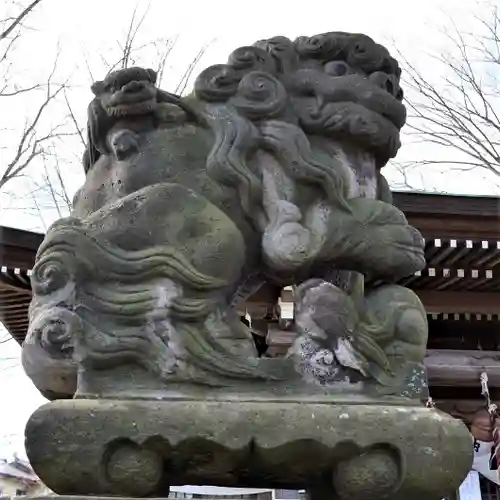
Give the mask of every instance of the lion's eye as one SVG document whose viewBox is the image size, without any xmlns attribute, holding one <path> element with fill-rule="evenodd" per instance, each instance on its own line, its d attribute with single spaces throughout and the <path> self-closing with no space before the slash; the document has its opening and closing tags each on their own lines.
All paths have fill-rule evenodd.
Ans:
<svg viewBox="0 0 500 500">
<path fill-rule="evenodd" d="M 352 73 L 352 71 L 348 64 L 343 61 L 332 61 L 327 63 L 326 63 L 324 67 L 324 71 L 328 74 L 332 76 L 343 76 Z"/>
</svg>

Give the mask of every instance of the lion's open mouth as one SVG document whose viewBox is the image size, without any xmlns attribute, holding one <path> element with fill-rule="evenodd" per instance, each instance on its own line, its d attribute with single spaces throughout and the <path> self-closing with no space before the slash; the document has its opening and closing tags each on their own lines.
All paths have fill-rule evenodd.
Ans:
<svg viewBox="0 0 500 500">
<path fill-rule="evenodd" d="M 121 104 L 116 105 L 107 107 L 106 110 L 109 116 L 119 117 L 136 115 L 145 115 L 153 112 L 155 108 L 155 101 L 151 99 L 133 103 Z"/>
<path fill-rule="evenodd" d="M 352 74 L 339 77 L 334 77 L 316 70 L 305 69 L 297 71 L 291 82 L 292 91 L 296 94 L 298 99 L 307 99 L 311 101 L 309 106 L 311 118 L 322 115 L 324 106 L 333 103 L 350 103 L 357 104 L 379 115 L 389 121 L 400 131 L 406 120 L 406 111 L 403 104 L 386 90 L 369 79 L 357 74 Z"/>
<path fill-rule="evenodd" d="M 309 133 L 323 135 L 338 139 L 345 138 L 358 144 L 357 146 L 374 154 L 378 168 L 386 164 L 389 159 L 395 156 L 400 146 L 399 132 L 406 120 L 406 110 L 397 91 L 392 93 L 370 76 L 364 76 L 360 74 L 349 74 L 341 76 L 332 76 L 317 69 L 299 69 L 288 82 L 289 91 L 294 95 L 295 106 L 301 126 Z"/>
</svg>

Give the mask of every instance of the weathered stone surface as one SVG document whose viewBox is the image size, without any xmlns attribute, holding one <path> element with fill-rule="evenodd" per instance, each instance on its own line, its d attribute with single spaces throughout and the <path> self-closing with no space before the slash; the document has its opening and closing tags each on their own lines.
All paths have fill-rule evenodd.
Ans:
<svg viewBox="0 0 500 500">
<path fill-rule="evenodd" d="M 157 89 L 155 71 L 133 67 L 114 72 L 92 86 L 95 97 L 88 107 L 88 143 L 84 158 L 86 181 L 75 197 L 72 215 L 53 224 L 40 247 L 32 274 L 33 298 L 22 360 L 27 371 L 43 391 L 76 393 L 78 400 L 53 403 L 36 411 L 26 428 L 27 450 L 34 469 L 48 486 L 61 494 L 145 496 L 166 495 L 171 484 L 308 488 L 313 498 L 337 497 L 343 500 L 440 498 L 458 486 L 471 464 L 470 436 L 462 424 L 441 413 L 417 406 L 427 390 L 423 360 L 427 338 L 426 312 L 415 293 L 392 283 L 424 267 L 423 238 L 391 203 L 390 190 L 380 170 L 400 147 L 399 132 L 406 118 L 398 64 L 385 49 L 363 34 L 328 33 L 293 41 L 280 36 L 235 50 L 225 65 L 214 65 L 199 74 L 192 96 L 179 97 Z M 286 359 L 265 359 L 258 356 L 249 328 L 240 321 L 236 307 L 263 283 L 295 286 L 296 340 Z M 384 283 L 370 289 L 365 283 Z"/>
<path fill-rule="evenodd" d="M 299 401 L 289 399 L 261 400 L 239 399 L 235 396 L 232 400 L 175 400 L 158 402 L 148 401 L 76 400 L 50 403 L 36 411 L 29 421 L 26 432 L 28 456 L 40 477 L 50 488 L 61 494 L 82 493 L 106 495 L 166 496 L 170 485 L 185 484 L 302 489 L 325 489 L 341 499 L 370 498 L 439 498 L 457 488 L 471 465 L 472 453 L 468 431 L 462 423 L 439 411 L 407 405 L 398 405 L 396 400 L 369 401 L 352 397 L 330 401 L 326 397 Z"/>
<path fill-rule="evenodd" d="M 399 132 L 407 117 L 399 84 L 400 67 L 385 49 L 365 35 L 330 33 L 294 40 L 278 37 L 234 50 L 226 64 L 209 67 L 198 76 L 193 94 L 184 98 L 157 89 L 155 71 L 132 67 L 112 73 L 92 86 L 95 96 L 88 108 L 88 144 L 84 159 L 86 181 L 75 197 L 72 215 L 52 225 L 38 254 L 32 278 L 34 295 L 23 363 L 42 391 L 71 392 L 76 380 L 69 372 L 78 368 L 77 393 L 83 395 L 98 371 L 113 378 L 116 366 L 134 370 L 137 364 L 149 373 L 149 385 L 159 392 L 178 382 L 227 387 L 257 383 L 295 384 L 295 378 L 333 392 L 350 388 L 370 393 L 376 384 L 382 393 L 421 398 L 424 393 L 411 387 L 423 367 L 427 330 L 425 311 L 417 297 L 408 290 L 390 284 L 375 290 L 365 290 L 365 277 L 390 282 L 423 268 L 423 238 L 391 203 L 390 189 L 379 171 L 400 147 Z M 302 317 L 297 323 L 297 341 L 289 355 L 296 373 L 259 360 L 249 331 L 235 315 L 235 304 L 265 281 L 286 285 L 300 285 L 296 301 Z"/>
</svg>

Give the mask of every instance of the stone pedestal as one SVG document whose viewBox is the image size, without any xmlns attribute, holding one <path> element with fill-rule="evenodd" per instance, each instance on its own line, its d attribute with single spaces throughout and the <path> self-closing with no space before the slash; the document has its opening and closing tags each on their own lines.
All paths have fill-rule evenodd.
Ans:
<svg viewBox="0 0 500 500">
<path fill-rule="evenodd" d="M 387 399 L 376 401 L 351 397 L 334 401 L 326 396 L 307 400 L 231 398 L 217 400 L 67 400 L 47 404 L 33 414 L 26 428 L 27 453 L 36 472 L 48 487 L 62 495 L 79 494 L 110 496 L 168 496 L 169 486 L 186 484 L 297 489 L 308 489 L 312 496 L 347 499 L 392 498 L 439 498 L 455 490 L 470 468 L 473 453 L 468 432 L 462 423 L 439 411 L 410 405 L 403 400 Z"/>
</svg>

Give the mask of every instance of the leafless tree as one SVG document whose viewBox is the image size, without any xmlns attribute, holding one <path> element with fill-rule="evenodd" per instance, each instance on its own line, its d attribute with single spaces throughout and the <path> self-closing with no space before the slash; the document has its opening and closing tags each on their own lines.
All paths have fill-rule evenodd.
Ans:
<svg viewBox="0 0 500 500">
<path fill-rule="evenodd" d="M 451 43 L 452 48 L 451 52 L 434 57 L 437 71 L 421 73 L 410 61 L 404 61 L 406 78 L 405 84 L 408 89 L 407 107 L 409 111 L 408 128 L 410 137 L 421 143 L 433 144 L 440 147 L 443 154 L 438 157 L 423 158 L 398 167 L 405 169 L 427 165 L 443 165 L 448 170 L 458 170 L 463 171 L 475 169 L 500 177 L 500 10 L 496 5 L 485 18 L 474 18 L 480 32 L 465 32 L 454 26 L 446 35 Z"/>
<path fill-rule="evenodd" d="M 29 191 L 22 208 L 27 212 L 33 212 L 46 230 L 49 223 L 47 214 L 50 209 L 58 218 L 67 215 L 71 207 L 71 189 L 68 185 L 68 172 L 83 171 L 80 166 L 82 153 L 86 143 L 85 103 L 77 101 L 73 92 L 75 86 L 64 83 L 57 85 L 53 83 L 56 65 L 49 76 L 48 81 L 37 85 L 22 87 L 15 80 L 9 60 L 13 45 L 21 37 L 23 26 L 22 22 L 41 0 L 33 1 L 20 15 L 3 21 L 2 30 L 5 35 L 0 42 L 16 37 L 5 50 L 5 67 L 0 68 L 9 78 L 4 88 L 0 87 L 0 96 L 15 98 L 24 93 L 44 91 L 44 100 L 37 113 L 26 121 L 26 126 L 17 145 L 15 155 L 6 165 L 0 164 L 0 190 L 10 181 L 27 173 L 30 164 L 36 164 L 36 175 L 29 175 Z M 177 41 L 176 37 L 149 39 L 143 29 L 148 9 L 140 14 L 136 7 L 121 39 L 97 59 L 84 56 L 88 73 L 86 81 L 77 83 L 90 86 L 93 81 L 114 70 L 137 65 L 146 65 L 155 69 L 159 75 L 157 85 L 161 85 L 169 70 L 169 59 Z M 185 93 L 195 71 L 209 44 L 205 44 L 195 54 L 175 81 L 170 81 L 170 90 L 179 94 Z M 40 129 L 41 118 L 51 104 L 57 105 L 57 112 L 63 111 L 59 125 L 41 134 Z M 58 140 L 63 138 L 72 145 L 69 159 L 61 156 Z M 12 339 L 0 326 L 0 345 Z M 13 196 L 18 198 L 18 194 L 14 192 Z"/>
<path fill-rule="evenodd" d="M 162 87 L 169 58 L 178 40 L 178 36 L 154 38 L 142 42 L 141 37 L 144 23 L 149 13 L 149 6 L 140 14 L 137 5 L 131 15 L 130 21 L 123 35 L 123 41 L 118 40 L 115 46 L 105 54 L 100 55 L 100 67 L 106 73 L 140 64 L 144 64 L 155 69 L 158 75 L 157 85 Z M 184 94 L 188 88 L 194 73 L 211 42 L 201 45 L 201 47 L 187 65 L 180 77 L 169 90 L 180 95 Z M 75 107 L 65 89 L 64 96 L 69 118 L 74 132 L 79 139 L 80 145 L 85 149 L 86 141 L 85 123 L 77 118 Z M 89 79 L 89 85 L 98 78 L 87 57 L 85 58 Z M 70 203 L 65 188 L 63 196 L 52 193 L 54 203 L 58 199 Z M 58 168 L 57 173 L 57 183 L 64 187 L 64 181 Z"/>
<path fill-rule="evenodd" d="M 426 176 L 425 170 L 421 168 L 419 161 L 398 161 L 394 160 L 389 163 L 392 170 L 390 178 L 390 185 L 392 190 L 397 191 L 407 191 L 431 193 L 439 193 L 443 191 L 436 186 L 430 183 Z"/>
<path fill-rule="evenodd" d="M 72 188 L 68 186 L 68 175 L 73 176 L 78 172 L 82 152 L 86 142 L 86 117 L 84 111 L 85 106 L 76 100 L 73 90 L 90 85 L 93 81 L 114 70 L 135 65 L 147 65 L 157 70 L 159 87 L 166 74 L 170 78 L 168 62 L 177 41 L 177 36 L 155 38 L 149 37 L 144 25 L 149 13 L 149 7 L 136 7 L 117 42 L 103 51 L 97 58 L 82 54 L 87 68 L 87 80 L 57 83 L 55 77 L 57 58 L 50 74 L 45 82 L 22 86 L 18 81 L 18 76 L 12 68 L 12 54 L 24 31 L 31 28 L 22 23 L 42 0 L 37 0 L 24 7 L 15 0 L 13 4 L 14 15 L 6 17 L 0 24 L 3 33 L 0 43 L 4 55 L 0 62 L 0 76 L 4 76 L 5 84 L 0 90 L 0 97 L 15 99 L 28 92 L 38 94 L 41 98 L 39 109 L 26 119 L 24 127 L 16 136 L 14 145 L 11 140 L 8 147 L 4 146 L 4 162 L 0 162 L 0 194 L 3 189 L 4 199 L 10 199 L 13 207 L 35 217 L 45 229 L 54 217 L 66 215 L 70 209 Z M 170 90 L 179 93 L 184 93 L 196 68 L 208 45 L 202 46 L 186 67 L 178 80 L 170 83 Z M 28 178 L 25 188 L 26 193 L 21 202 L 16 188 L 7 191 L 3 188 L 9 181 L 22 176 Z M 57 116 L 56 125 L 48 128 L 43 124 L 43 117 L 52 105 L 54 109 L 50 116 Z M 61 140 L 65 140 L 64 151 L 72 150 L 69 158 L 61 158 Z M 36 164 L 36 171 L 27 167 Z"/>
<path fill-rule="evenodd" d="M 140 14 L 137 5 L 133 11 L 128 25 L 123 35 L 123 40 L 118 40 L 115 47 L 110 50 L 105 54 L 100 55 L 102 66 L 108 74 L 116 69 L 122 69 L 146 62 L 155 69 L 158 75 L 158 86 L 162 84 L 168 59 L 178 40 L 177 36 L 155 38 L 144 41 L 141 38 L 145 21 L 149 14 L 150 10 L 149 5 Z M 173 91 L 180 94 L 185 92 L 193 73 L 208 47 L 209 43 L 202 46 L 187 66 Z M 92 81 L 96 79 L 87 58 L 88 73 Z"/>
<path fill-rule="evenodd" d="M 2 146 L 6 152 L 2 155 L 5 159 L 0 165 L 0 190 L 11 180 L 22 175 L 33 161 L 44 154 L 46 145 L 68 133 L 63 130 L 63 123 L 49 128 L 42 125 L 43 118 L 48 112 L 51 106 L 64 88 L 64 84 L 54 82 L 54 77 L 57 64 L 57 57 L 46 81 L 27 85 L 20 82 L 17 74 L 13 69 L 16 48 L 22 37 L 29 28 L 25 23 L 42 0 L 35 0 L 28 4 L 15 1 L 10 3 L 10 9 L 0 21 L 0 83 L 0 100 L 4 109 L 8 106 L 7 99 L 12 100 L 25 98 L 27 94 L 36 95 L 38 103 L 32 113 L 25 117 L 24 126 L 12 147 Z"/>
</svg>

